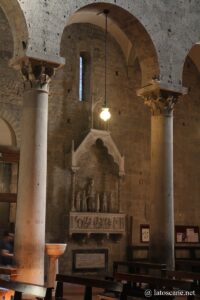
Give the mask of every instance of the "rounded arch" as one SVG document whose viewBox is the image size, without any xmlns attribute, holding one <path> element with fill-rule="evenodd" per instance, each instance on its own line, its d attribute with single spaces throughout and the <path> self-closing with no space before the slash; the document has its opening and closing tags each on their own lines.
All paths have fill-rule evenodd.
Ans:
<svg viewBox="0 0 200 300">
<path fill-rule="evenodd" d="M 189 0 L 187 4 L 183 2 L 179 8 L 178 8 L 176 4 L 176 9 L 174 9 L 174 17 L 172 18 L 172 26 L 168 29 L 170 29 L 169 35 L 170 39 L 168 39 L 168 45 L 166 45 L 168 59 L 169 63 L 168 65 L 163 63 L 162 69 L 168 68 L 165 73 L 169 75 L 171 72 L 172 80 L 177 82 L 178 85 L 184 86 L 183 77 L 183 72 L 185 67 L 185 63 L 188 58 L 192 60 L 196 66 L 196 58 L 194 62 L 193 51 L 196 52 L 197 48 L 196 48 L 200 41 L 200 20 L 199 16 L 200 10 L 198 1 L 194 2 L 192 6 Z M 182 16 L 180 8 L 184 5 L 184 19 Z M 179 9 L 180 15 L 178 13 L 178 9 Z"/>
<path fill-rule="evenodd" d="M 10 1 L 4 0 L 0 0 L 0 7 L 3 11 L 7 19 L 11 29 L 14 45 L 13 60 L 24 56 L 28 41 L 28 31 L 26 22 L 23 11 L 18 1 L 16 0 L 8 0 Z"/>
<path fill-rule="evenodd" d="M 13 129 L 10 124 L 6 121 L 4 119 L 0 118 L 0 130 L 2 134 L 1 133 L 0 140 L 0 145 L 7 146 L 16 146 L 16 137 Z"/>
<path fill-rule="evenodd" d="M 125 9 L 115 4 L 105 3 L 100 2 L 96 3 L 97 2 L 86 5 L 80 4 L 80 6 L 76 5 L 76 9 L 70 11 L 65 27 L 68 25 L 75 23 L 90 23 L 104 28 L 104 20 L 100 13 L 105 9 L 109 9 L 109 14 L 108 19 L 111 26 L 108 26 L 108 30 L 114 37 L 121 47 L 122 51 L 126 57 L 127 62 L 133 47 L 137 57 L 140 64 L 142 75 L 142 86 L 147 84 L 153 78 L 157 78 L 159 75 L 159 69 L 158 58 L 156 50 L 153 42 L 149 34 L 145 28 L 138 19 Z"/>
<path fill-rule="evenodd" d="M 183 65 L 183 69 L 184 69 L 187 58 L 189 57 L 192 61 L 200 73 L 200 42 L 199 42 L 195 44 L 194 44 L 189 51 L 186 57 Z"/>
<path fill-rule="evenodd" d="M 176 121 L 174 124 L 174 164 L 175 192 L 176 206 L 180 208 L 182 203 L 188 203 L 188 207 L 184 208 L 178 217 L 183 220 L 191 217 L 198 220 L 198 213 L 195 216 L 194 211 L 198 211 L 199 197 L 199 190 L 198 179 L 200 175 L 200 171 L 198 167 L 200 160 L 199 154 L 200 152 L 200 117 L 199 119 L 200 113 L 200 87 L 199 83 L 200 65 L 200 47 L 199 43 L 193 43 L 185 55 L 182 66 L 182 83 L 188 90 L 187 94 L 184 96 L 183 101 L 179 101 L 176 105 L 177 107 L 174 111 L 174 117 Z M 193 208 L 189 205 L 189 203 L 192 203 Z M 194 192 L 190 195 L 191 190 Z M 183 178 L 181 174 L 185 174 Z M 187 184 L 183 184 L 183 182 L 187 182 Z"/>
<path fill-rule="evenodd" d="M 185 75 L 187 73 L 186 70 L 190 72 L 192 71 L 187 69 L 191 69 L 190 66 L 193 65 L 194 69 L 195 67 L 198 74 L 200 71 L 200 42 L 196 42 L 198 43 L 193 44 L 190 49 L 185 56 L 185 57 L 182 63 L 182 83 L 186 90 L 188 95 L 190 92 L 190 85 Z"/>
<path fill-rule="evenodd" d="M 13 131 L 13 140 L 15 143 L 15 145 L 19 147 L 20 141 L 20 130 L 19 125 L 15 118 L 13 117 L 11 113 L 5 110 L 0 109 L 0 118 L 4 120 L 9 127 L 11 131 L 12 133 Z"/>
</svg>

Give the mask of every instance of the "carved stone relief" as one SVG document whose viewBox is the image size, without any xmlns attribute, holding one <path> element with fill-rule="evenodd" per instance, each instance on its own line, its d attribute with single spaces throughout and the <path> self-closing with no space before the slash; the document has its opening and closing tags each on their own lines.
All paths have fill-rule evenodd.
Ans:
<svg viewBox="0 0 200 300">
<path fill-rule="evenodd" d="M 121 214 L 101 213 L 89 213 L 70 212 L 70 235 L 75 234 L 86 234 L 88 235 L 93 234 L 97 234 L 102 233 L 107 235 L 112 234 L 124 234 L 125 232 L 125 214 Z"/>
<path fill-rule="evenodd" d="M 81 212 L 94 212 L 115 213 L 119 212 L 118 201 L 117 197 L 116 196 L 116 192 L 113 191 L 109 192 L 98 192 L 95 190 L 95 186 L 94 179 L 90 178 L 87 185 L 85 189 L 76 191 L 75 203 L 74 210 L 72 211 Z"/>
<path fill-rule="evenodd" d="M 124 230 L 115 230 L 116 223 L 118 219 L 117 215 L 119 214 L 125 223 L 125 214 L 120 214 L 121 210 L 120 206 L 121 184 L 121 180 L 125 174 L 124 169 L 124 158 L 120 153 L 117 147 L 111 137 L 110 133 L 106 131 L 91 129 L 88 134 L 75 151 L 74 142 L 72 142 L 71 171 L 72 180 L 71 181 L 71 209 L 70 216 L 70 234 L 87 233 L 85 234 L 94 233 L 105 233 L 102 226 L 96 225 L 92 226 L 89 230 L 84 229 L 79 232 L 77 224 L 75 232 L 72 228 L 79 217 L 80 220 L 79 224 L 83 218 L 95 223 L 102 222 L 103 215 L 105 214 L 110 227 L 108 234 L 121 234 Z M 90 165 L 92 165 L 94 169 L 92 174 Z M 109 179 L 112 177 L 112 185 Z M 93 215 L 97 217 L 93 220 Z M 113 219 L 113 214 L 116 217 Z"/>
<path fill-rule="evenodd" d="M 74 146 L 74 142 L 72 142 L 71 172 L 72 176 L 71 185 L 71 211 L 86 212 L 120 212 L 120 200 L 121 178 L 125 175 L 124 168 L 124 157 L 120 153 L 111 137 L 110 133 L 106 131 L 91 129 L 89 133 L 83 141 L 75 151 Z M 90 151 L 90 147 L 95 144 L 97 140 L 101 140 L 103 145 L 107 150 L 108 155 L 112 157 L 114 162 L 118 167 L 118 174 L 115 174 L 116 180 L 116 186 L 117 192 L 110 190 L 108 191 L 102 188 L 97 190 L 95 186 L 95 178 L 88 178 L 85 186 L 80 188 L 76 183 L 77 179 L 77 174 L 80 170 L 80 161 L 83 154 Z"/>
</svg>

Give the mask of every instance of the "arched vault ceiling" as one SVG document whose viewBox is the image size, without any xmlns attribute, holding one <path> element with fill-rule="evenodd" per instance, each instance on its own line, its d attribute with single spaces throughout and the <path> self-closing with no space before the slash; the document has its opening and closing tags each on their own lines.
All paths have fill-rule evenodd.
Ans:
<svg viewBox="0 0 200 300">
<path fill-rule="evenodd" d="M 101 27 L 104 31 L 105 27 L 105 16 L 102 14 L 97 14 L 97 12 L 93 11 L 92 12 L 86 9 L 85 10 L 77 12 L 69 18 L 67 25 L 70 25 L 76 23 L 88 23 Z M 132 47 L 132 43 L 124 32 L 124 31 L 119 28 L 115 22 L 111 19 L 110 19 L 108 15 L 108 32 L 113 36 L 120 46 L 123 52 L 126 59 L 127 61 L 129 56 Z"/>
<path fill-rule="evenodd" d="M 139 61 L 142 73 L 142 78 L 143 84 L 147 83 L 151 79 L 159 74 L 159 70 L 156 51 L 152 41 L 149 35 L 145 29 L 137 19 L 131 14 L 127 11 L 115 5 L 108 4 L 104 3 L 94 3 L 91 5 L 85 6 L 79 10 L 69 18 L 69 24 L 76 22 L 83 21 L 94 24 L 99 26 L 105 29 L 105 16 L 101 14 L 105 8 L 109 10 L 109 16 L 108 29 L 114 37 L 121 47 L 125 55 L 127 61 L 129 61 L 129 55 L 131 51 L 133 45 Z"/>
</svg>

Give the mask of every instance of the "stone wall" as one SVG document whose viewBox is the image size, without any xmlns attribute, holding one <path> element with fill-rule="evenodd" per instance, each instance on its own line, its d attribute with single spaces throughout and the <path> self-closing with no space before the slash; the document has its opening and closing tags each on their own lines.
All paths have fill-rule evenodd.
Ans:
<svg viewBox="0 0 200 300">
<path fill-rule="evenodd" d="M 101 105 L 96 102 L 104 96 L 104 32 L 93 25 L 87 24 L 75 24 L 66 28 L 63 36 L 61 52 L 66 59 L 66 64 L 63 69 L 57 71 L 56 75 L 51 84 L 51 93 L 49 105 L 49 129 L 48 160 L 47 223 L 47 238 L 52 241 L 65 241 L 69 239 L 67 227 L 67 219 L 71 198 L 70 190 L 71 184 L 71 179 L 69 155 L 73 138 L 77 147 L 86 135 L 91 126 L 91 105 L 94 104 L 94 125 L 99 126 L 97 112 Z M 134 211 L 134 220 L 137 225 L 143 214 L 143 206 L 142 199 L 148 197 L 148 192 L 149 172 L 144 171 L 149 167 L 149 144 L 150 134 L 149 130 L 150 114 L 148 110 L 137 96 L 135 92 L 140 84 L 140 70 L 138 61 L 132 61 L 128 67 L 119 46 L 109 35 L 108 48 L 108 99 L 112 114 L 112 119 L 109 126 L 112 136 L 121 153 L 125 156 L 125 166 L 126 176 L 122 183 L 121 200 L 122 210 L 127 213 L 130 209 Z M 109 248 L 109 254 L 115 259 L 123 258 L 125 252 L 126 236 L 116 243 L 106 240 L 100 244 L 92 239 L 87 240 L 85 244 L 70 239 L 68 250 L 62 262 L 62 266 L 71 269 L 71 249 L 104 247 Z M 78 179 L 80 186 L 85 184 L 88 177 L 99 178 L 104 159 L 103 152 L 94 146 L 89 153 L 85 153 L 81 160 L 80 166 L 83 171 L 79 173 Z M 79 55 L 81 51 L 89 52 L 91 59 L 91 79 L 90 84 L 91 88 L 90 99 L 84 102 L 78 100 Z M 110 174 L 106 179 L 105 186 L 114 188 L 114 175 L 116 171 L 111 165 Z M 139 151 L 143 143 L 143 151 Z M 96 189 L 100 188 L 96 181 Z M 132 209 L 139 206 L 139 210 Z"/>
<path fill-rule="evenodd" d="M 71 193 L 70 153 L 72 141 L 74 139 L 76 148 L 83 139 L 91 126 L 91 105 L 103 97 L 104 89 L 103 67 L 104 63 L 104 32 L 95 26 L 88 24 L 73 24 L 66 28 L 62 37 L 61 54 L 66 60 L 65 66 L 58 70 L 50 85 L 48 136 L 48 166 L 47 189 L 47 217 L 46 238 L 48 242 L 56 241 L 69 243 L 68 249 L 62 259 L 62 270 L 70 270 L 72 265 L 71 250 L 83 248 L 108 248 L 110 256 L 109 265 L 111 266 L 112 260 L 122 259 L 125 254 L 126 236 L 116 242 L 110 240 L 98 241 L 87 239 L 83 241 L 71 239 L 68 234 L 68 215 L 70 207 Z M 150 159 L 150 110 L 144 106 L 142 99 L 136 96 L 136 90 L 141 87 L 141 76 L 140 63 L 137 58 L 129 61 L 128 66 L 119 46 L 113 38 L 109 35 L 108 84 L 108 98 L 112 114 L 112 119 L 109 126 L 113 138 L 120 151 L 125 157 L 125 169 L 126 175 L 122 183 L 121 200 L 122 211 L 133 218 L 133 242 L 136 244 L 140 242 L 139 226 L 149 222 Z M 199 209 L 199 194 L 200 190 L 198 180 L 200 174 L 199 161 L 199 136 L 200 121 L 199 112 L 199 72 L 189 58 L 185 64 L 183 79 L 184 85 L 190 87 L 188 96 L 186 96 L 176 105 L 174 115 L 174 162 L 175 218 L 176 224 L 200 225 L 198 213 Z M 20 73 L 7 66 L 12 54 L 12 35 L 8 24 L 2 12 L 0 12 L 0 66 L 3 75 L 0 81 L 0 116 L 10 116 L 7 121 L 14 120 L 18 129 L 21 116 L 21 110 L 23 87 Z M 80 51 L 85 51 L 91 54 L 91 91 L 89 99 L 83 102 L 78 101 L 78 64 Z M 98 157 L 101 164 L 103 157 L 96 155 L 96 148 L 91 151 L 91 156 L 87 152 L 81 162 L 81 167 L 85 169 L 80 179 L 88 173 L 98 177 L 100 167 L 95 168 L 96 158 Z M 97 116 L 98 104 L 94 112 L 94 126 L 100 126 Z M 115 172 L 112 165 L 110 171 Z M 112 182 L 112 177 L 107 183 Z"/>
<path fill-rule="evenodd" d="M 94 0 L 75 0 L 48 1 L 34 0 L 34 10 L 32 10 L 29 0 L 22 1 L 16 0 L 12 0 L 10 8 L 7 0 L 1 0 L 0 3 L 4 8 L 16 33 L 16 42 L 18 53 L 22 52 L 21 42 L 25 39 L 26 48 L 24 51 L 27 55 L 43 59 L 47 58 L 51 61 L 59 62 L 60 41 L 62 37 L 63 30 L 75 13 L 86 6 L 92 5 L 92 10 L 98 5 L 97 13 L 107 6 L 115 13 L 114 21 L 126 31 L 130 36 L 134 36 L 137 43 L 141 44 L 139 47 L 141 58 L 141 62 L 144 66 L 144 73 L 149 72 L 148 80 L 154 75 L 151 71 L 154 65 L 151 59 L 149 62 L 149 47 L 155 47 L 155 54 L 158 58 L 160 73 L 163 81 L 173 86 L 181 86 L 183 63 L 189 51 L 193 45 L 199 41 L 200 20 L 199 19 L 199 4 L 198 0 L 193 0 L 185 1 L 179 0 L 175 1 L 155 0 L 147 1 L 133 0 L 117 0 L 108 0 L 96 3 Z M 147 67 L 151 62 L 151 68 Z"/>
<path fill-rule="evenodd" d="M 199 211 L 200 207 L 199 202 L 199 183 L 200 169 L 199 164 L 200 142 L 200 132 L 199 128 L 200 122 L 200 108 L 199 104 L 200 98 L 200 76 L 199 71 L 195 66 L 190 58 L 187 58 L 184 66 L 183 81 L 184 86 L 188 86 L 188 93 L 176 106 L 174 114 L 174 167 L 175 213 L 176 223 L 179 224 L 195 225 L 195 223 L 199 225 Z"/>
<path fill-rule="evenodd" d="M 20 124 L 21 110 L 22 100 L 23 84 L 21 76 L 19 72 L 15 70 L 11 67 L 9 67 L 9 60 L 11 59 L 13 51 L 13 43 L 12 34 L 7 20 L 2 10 L 0 10 L 0 35 L 1 39 L 0 46 L 0 63 L 1 69 L 0 92 L 0 117 L 6 121 L 12 126 L 15 133 L 18 146 L 20 141 L 20 128 L 19 130 Z"/>
</svg>

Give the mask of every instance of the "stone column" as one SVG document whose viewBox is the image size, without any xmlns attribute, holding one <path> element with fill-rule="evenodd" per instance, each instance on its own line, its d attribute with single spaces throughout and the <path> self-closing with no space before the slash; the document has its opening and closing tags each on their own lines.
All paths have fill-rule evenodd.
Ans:
<svg viewBox="0 0 200 300">
<path fill-rule="evenodd" d="M 48 87 L 50 79 L 54 72 L 52 66 L 43 63 L 39 61 L 32 60 L 28 60 L 22 64 L 22 72 L 24 79 L 24 86 L 25 88 L 24 95 L 21 136 L 22 136 L 20 151 L 19 176 L 16 221 L 15 244 L 15 258 L 19 274 L 16 280 L 43 285 L 44 283 L 44 259 L 45 237 L 46 198 L 47 155 L 47 133 L 48 111 Z"/>
<path fill-rule="evenodd" d="M 162 87 L 160 83 L 154 83 L 138 91 L 138 94 L 144 98 L 145 102 L 150 108 L 152 113 L 151 120 L 151 178 L 150 201 L 150 238 L 149 253 L 151 262 L 166 263 L 168 269 L 174 269 L 174 202 L 173 179 L 173 108 L 181 93 L 169 90 L 165 87 Z"/>
</svg>

